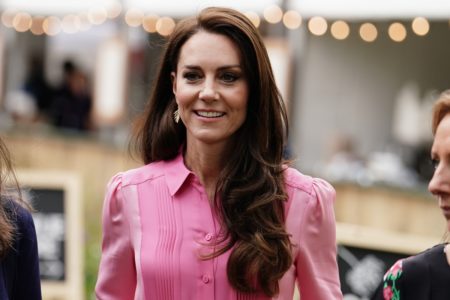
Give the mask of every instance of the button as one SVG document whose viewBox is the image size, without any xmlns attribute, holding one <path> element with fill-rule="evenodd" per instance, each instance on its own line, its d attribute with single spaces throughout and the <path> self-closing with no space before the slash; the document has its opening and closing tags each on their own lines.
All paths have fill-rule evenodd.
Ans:
<svg viewBox="0 0 450 300">
<path fill-rule="evenodd" d="M 210 279 L 207 275 L 203 275 L 202 277 L 202 281 L 206 284 L 209 283 Z"/>
<path fill-rule="evenodd" d="M 210 241 L 212 239 L 213 235 L 210 233 L 209 233 L 205 235 L 205 239 L 206 241 Z"/>
</svg>

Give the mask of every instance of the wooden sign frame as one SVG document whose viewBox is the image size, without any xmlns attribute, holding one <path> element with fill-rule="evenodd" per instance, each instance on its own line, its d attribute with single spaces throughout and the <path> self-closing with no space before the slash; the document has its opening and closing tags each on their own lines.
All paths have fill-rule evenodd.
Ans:
<svg viewBox="0 0 450 300">
<path fill-rule="evenodd" d="M 423 251 L 439 243 L 441 238 L 434 236 L 425 236 L 414 234 L 396 232 L 353 224 L 337 222 L 336 227 L 337 244 L 339 244 L 374 250 L 413 255 Z"/>
<path fill-rule="evenodd" d="M 63 204 L 64 208 L 65 228 L 65 247 L 64 251 L 65 263 L 65 279 L 61 282 L 57 281 L 41 280 L 42 291 L 43 299 L 62 300 L 84 300 L 84 279 L 83 275 L 84 265 L 84 244 L 82 236 L 83 230 L 81 186 L 80 177 L 74 173 L 62 171 L 56 171 L 20 169 L 15 172 L 20 185 L 25 189 L 34 189 L 62 190 L 64 194 Z M 38 249 L 39 247 L 39 235 L 38 237 Z"/>
</svg>

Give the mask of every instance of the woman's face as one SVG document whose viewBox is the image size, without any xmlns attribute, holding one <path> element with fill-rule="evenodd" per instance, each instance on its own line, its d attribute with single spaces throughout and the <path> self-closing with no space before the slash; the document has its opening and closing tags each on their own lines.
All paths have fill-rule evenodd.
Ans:
<svg viewBox="0 0 450 300">
<path fill-rule="evenodd" d="M 438 125 L 431 151 L 431 157 L 435 165 L 435 172 L 429 184 L 429 191 L 434 195 L 438 197 L 439 205 L 447 222 L 448 229 L 450 232 L 450 114 L 447 114 Z"/>
<path fill-rule="evenodd" d="M 181 119 L 187 129 L 187 144 L 199 142 L 209 144 L 221 143 L 225 145 L 245 121 L 247 111 L 248 93 L 248 85 L 241 62 L 240 53 L 234 42 L 224 35 L 200 31 L 187 40 L 181 49 L 176 71 L 172 73 L 173 90 L 178 106 Z"/>
</svg>

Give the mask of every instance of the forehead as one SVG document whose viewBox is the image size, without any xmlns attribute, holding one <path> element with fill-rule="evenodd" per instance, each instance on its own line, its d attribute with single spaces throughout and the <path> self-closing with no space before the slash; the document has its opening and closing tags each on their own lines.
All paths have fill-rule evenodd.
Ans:
<svg viewBox="0 0 450 300">
<path fill-rule="evenodd" d="M 181 48 L 178 64 L 187 65 L 203 63 L 226 64 L 239 64 L 241 54 L 239 49 L 235 43 L 227 36 L 220 34 L 203 31 L 199 31 L 187 40 Z"/>
<path fill-rule="evenodd" d="M 450 113 L 447 113 L 440 122 L 437 127 L 435 136 L 433 144 L 433 151 L 442 146 L 445 151 L 450 152 Z"/>
</svg>

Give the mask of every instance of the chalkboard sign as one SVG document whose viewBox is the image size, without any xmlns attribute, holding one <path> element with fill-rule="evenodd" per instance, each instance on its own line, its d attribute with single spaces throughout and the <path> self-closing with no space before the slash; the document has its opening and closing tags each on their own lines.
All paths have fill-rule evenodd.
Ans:
<svg viewBox="0 0 450 300">
<path fill-rule="evenodd" d="M 407 256 L 406 254 L 400 254 L 383 251 L 378 251 L 371 249 L 367 249 L 342 245 L 338 245 L 338 263 L 342 293 L 345 295 L 350 295 L 364 299 L 365 298 L 370 298 L 375 292 L 382 279 L 383 276 L 390 266 L 398 260 Z"/>
<path fill-rule="evenodd" d="M 372 228 L 364 227 L 352 224 L 337 223 L 337 234 L 338 250 L 337 261 L 338 263 L 341 287 L 345 299 L 360 300 L 369 299 L 373 296 L 382 280 L 383 275 L 397 260 L 420 252 L 439 242 L 439 237 L 427 237 L 388 231 Z"/>
<path fill-rule="evenodd" d="M 36 212 L 32 213 L 38 238 L 40 273 L 42 280 L 64 281 L 66 278 L 66 269 L 65 250 L 66 238 L 64 208 L 64 198 L 65 194 L 63 190 L 33 188 L 25 192 L 30 199 Z"/>
<path fill-rule="evenodd" d="M 83 254 L 82 231 L 83 225 L 82 218 L 80 182 L 79 177 L 74 173 L 34 170 L 17 170 L 17 177 L 23 189 L 23 197 L 30 202 L 35 210 L 32 214 L 36 229 L 38 243 L 40 271 L 43 299 L 65 300 L 69 299 L 79 300 L 83 299 Z"/>
</svg>

